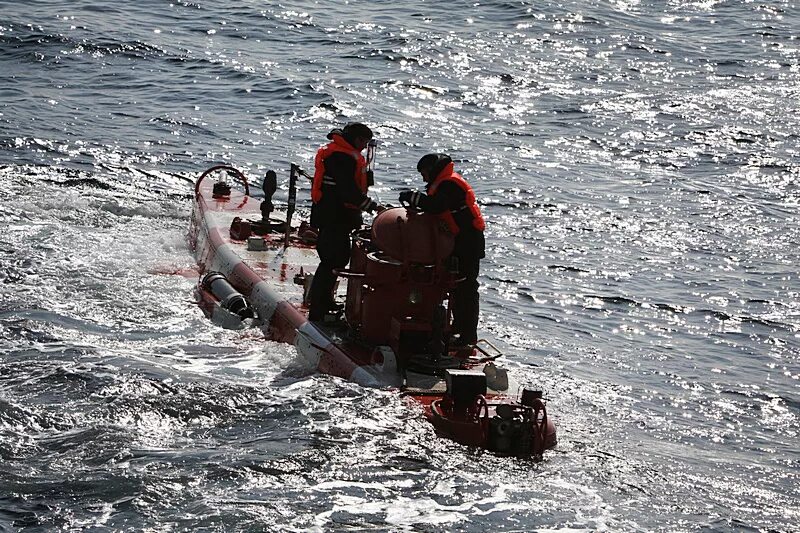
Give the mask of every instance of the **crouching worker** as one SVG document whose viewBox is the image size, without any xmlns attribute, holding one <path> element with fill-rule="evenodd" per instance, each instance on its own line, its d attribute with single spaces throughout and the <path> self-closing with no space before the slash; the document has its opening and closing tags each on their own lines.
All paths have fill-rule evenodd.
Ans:
<svg viewBox="0 0 800 533">
<path fill-rule="evenodd" d="M 462 176 L 455 172 L 453 160 L 447 154 L 427 154 L 418 161 L 417 168 L 426 184 L 426 193 L 415 191 L 405 191 L 400 194 L 399 199 L 401 203 L 408 204 L 421 211 L 437 215 L 444 220 L 455 237 L 455 243 L 453 256 L 457 259 L 459 278 L 463 278 L 453 290 L 451 306 L 453 317 L 453 332 L 456 336 L 450 345 L 467 345 L 477 343 L 477 328 L 479 316 L 478 276 L 480 259 L 485 257 L 484 221 L 472 189 Z"/>
<path fill-rule="evenodd" d="M 336 281 L 334 270 L 343 268 L 349 263 L 351 244 L 350 233 L 362 225 L 362 211 L 371 212 L 382 208 L 366 195 L 372 174 L 367 170 L 367 163 L 361 152 L 366 148 L 374 135 L 369 127 L 360 123 L 349 123 L 342 129 L 335 129 L 328 134 L 329 143 L 318 150 L 315 159 L 315 169 L 312 188 L 312 200 L 311 225 L 319 230 L 316 247 L 320 261 L 313 278 L 309 296 L 309 320 L 320 321 L 335 308 L 333 293 Z"/>
</svg>

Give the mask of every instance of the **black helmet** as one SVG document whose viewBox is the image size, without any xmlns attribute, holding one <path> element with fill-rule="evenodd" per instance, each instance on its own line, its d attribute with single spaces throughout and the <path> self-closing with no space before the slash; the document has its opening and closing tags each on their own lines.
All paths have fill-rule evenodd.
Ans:
<svg viewBox="0 0 800 533">
<path fill-rule="evenodd" d="M 362 123 L 356 122 L 352 122 L 345 125 L 342 131 L 345 137 L 351 138 L 364 137 L 362 138 L 372 139 L 374 135 L 372 131 L 369 127 Z"/>
<path fill-rule="evenodd" d="M 422 157 L 417 164 L 417 172 L 426 172 L 432 177 L 436 176 L 449 164 L 453 162 L 449 155 L 441 153 L 429 153 Z"/>
</svg>

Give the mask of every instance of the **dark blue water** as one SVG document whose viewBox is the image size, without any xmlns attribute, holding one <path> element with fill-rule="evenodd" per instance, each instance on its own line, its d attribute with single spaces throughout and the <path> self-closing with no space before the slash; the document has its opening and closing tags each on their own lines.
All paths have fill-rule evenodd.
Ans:
<svg viewBox="0 0 800 533">
<path fill-rule="evenodd" d="M 79 0 L 0 3 L 0 531 L 794 531 L 800 516 L 800 5 L 784 2 L 582 2 L 474 1 L 344 2 L 115 2 Z M 420 185 L 414 164 L 426 151 L 448 151 L 476 190 L 487 220 L 488 258 L 483 262 L 481 329 L 507 352 L 506 364 L 520 381 L 543 386 L 560 429 L 560 445 L 539 464 L 499 458 L 437 439 L 418 411 L 390 392 L 365 389 L 304 369 L 287 346 L 264 342 L 254 330 L 225 331 L 210 325 L 192 303 L 193 261 L 185 241 L 191 205 L 191 180 L 213 163 L 233 163 L 256 180 L 270 167 L 285 179 L 290 161 L 308 168 L 328 129 L 353 119 L 371 124 L 379 136 L 376 196 L 390 202 L 402 188 Z"/>
</svg>

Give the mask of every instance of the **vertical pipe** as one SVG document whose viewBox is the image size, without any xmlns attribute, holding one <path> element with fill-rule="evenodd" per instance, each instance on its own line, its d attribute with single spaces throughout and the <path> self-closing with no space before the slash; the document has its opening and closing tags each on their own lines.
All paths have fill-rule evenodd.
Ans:
<svg viewBox="0 0 800 533">
<path fill-rule="evenodd" d="M 288 247 L 291 230 L 291 222 L 296 206 L 296 189 L 297 175 L 299 170 L 298 166 L 292 163 L 290 167 L 290 174 L 289 189 L 287 211 L 286 224 L 284 238 L 284 250 Z"/>
</svg>

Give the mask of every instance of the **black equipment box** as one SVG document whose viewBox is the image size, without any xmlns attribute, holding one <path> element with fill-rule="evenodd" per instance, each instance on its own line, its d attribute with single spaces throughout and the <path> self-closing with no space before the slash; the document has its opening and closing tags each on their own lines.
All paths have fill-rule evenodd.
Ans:
<svg viewBox="0 0 800 533">
<path fill-rule="evenodd" d="M 485 395 L 487 391 L 487 381 L 486 376 L 483 371 L 477 370 L 447 369 L 445 372 L 445 378 L 447 389 L 447 393 L 453 400 L 454 404 L 458 407 L 466 407 L 472 404 L 478 395 Z"/>
</svg>

